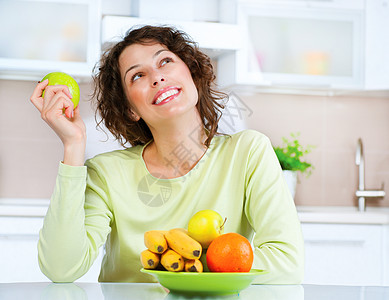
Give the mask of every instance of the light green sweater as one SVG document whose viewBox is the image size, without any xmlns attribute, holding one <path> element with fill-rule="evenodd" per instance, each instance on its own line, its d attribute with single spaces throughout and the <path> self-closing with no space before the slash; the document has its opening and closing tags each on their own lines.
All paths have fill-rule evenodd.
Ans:
<svg viewBox="0 0 389 300">
<path fill-rule="evenodd" d="M 185 175 L 174 179 L 158 179 L 149 174 L 142 157 L 143 145 L 99 155 L 87 161 L 86 166 L 76 167 L 60 164 L 56 184 L 38 243 L 39 263 L 44 274 L 54 282 L 72 282 L 86 273 L 96 259 L 100 247 L 105 244 L 106 253 L 103 259 L 99 281 L 108 282 L 151 282 L 155 279 L 150 275 L 141 273 L 140 252 L 145 249 L 143 235 L 145 231 L 156 229 L 165 230 L 178 227 L 186 227 L 191 216 L 199 210 L 212 209 L 227 218 L 224 232 L 237 232 L 253 240 L 255 255 L 253 268 L 269 270 L 268 274 L 259 276 L 255 283 L 294 284 L 302 282 L 304 263 L 304 254 L 302 234 L 294 203 L 284 180 L 281 169 L 268 138 L 252 129 L 229 136 L 216 136 L 205 154 L 193 169 Z M 177 149 L 177 155 L 190 155 L 190 149 Z"/>
</svg>

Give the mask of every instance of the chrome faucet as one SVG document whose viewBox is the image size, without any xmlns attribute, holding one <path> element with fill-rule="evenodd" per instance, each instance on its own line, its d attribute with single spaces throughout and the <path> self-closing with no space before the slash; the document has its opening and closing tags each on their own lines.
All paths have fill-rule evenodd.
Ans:
<svg viewBox="0 0 389 300">
<path fill-rule="evenodd" d="M 356 195 L 358 199 L 358 211 L 366 211 L 366 202 L 365 198 L 381 198 L 385 196 L 384 185 L 383 182 L 380 190 L 365 190 L 365 177 L 364 179 L 365 171 L 365 166 L 363 152 L 363 146 L 362 139 L 359 137 L 358 141 L 356 153 L 356 163 L 359 167 L 359 174 L 358 178 L 359 182 L 357 192 L 356 190 Z"/>
</svg>

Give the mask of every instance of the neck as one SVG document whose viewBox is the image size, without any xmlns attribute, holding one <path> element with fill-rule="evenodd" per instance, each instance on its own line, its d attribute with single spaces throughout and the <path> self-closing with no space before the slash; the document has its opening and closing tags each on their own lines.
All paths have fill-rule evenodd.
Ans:
<svg viewBox="0 0 389 300">
<path fill-rule="evenodd" d="M 204 143 L 207 137 L 200 118 L 197 112 L 192 118 L 187 118 L 181 122 L 170 122 L 158 128 L 150 128 L 153 135 L 153 142 L 145 149 L 144 156 L 145 161 L 150 173 L 168 178 L 180 177 L 190 171 L 202 157 L 206 150 Z"/>
</svg>

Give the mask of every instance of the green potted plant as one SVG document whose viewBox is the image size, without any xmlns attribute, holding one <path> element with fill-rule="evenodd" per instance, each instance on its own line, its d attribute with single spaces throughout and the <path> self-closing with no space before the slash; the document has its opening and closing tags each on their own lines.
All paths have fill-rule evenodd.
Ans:
<svg viewBox="0 0 389 300">
<path fill-rule="evenodd" d="M 314 147 L 313 145 L 302 146 L 298 139 L 300 133 L 290 133 L 291 140 L 285 137 L 281 138 L 283 142 L 281 146 L 273 147 L 279 161 L 293 198 L 294 198 L 295 194 L 296 187 L 297 181 L 297 173 L 305 174 L 307 177 L 311 175 L 311 173 L 314 168 L 310 162 L 303 160 L 307 154 L 311 152 Z"/>
</svg>

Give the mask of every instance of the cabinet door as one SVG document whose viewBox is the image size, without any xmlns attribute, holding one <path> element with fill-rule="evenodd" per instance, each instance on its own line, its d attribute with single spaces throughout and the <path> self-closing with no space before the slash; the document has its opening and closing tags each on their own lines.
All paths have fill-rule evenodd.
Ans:
<svg viewBox="0 0 389 300">
<path fill-rule="evenodd" d="M 0 282 L 46 282 L 50 280 L 39 270 L 38 257 L 37 245 L 39 237 L 39 231 L 43 223 L 43 218 L 33 217 L 0 217 L 0 250 L 1 248 L 0 263 L 1 268 L 0 277 Z M 100 254 L 91 268 L 84 276 L 77 280 L 77 282 L 97 282 L 99 272 L 103 254 L 100 248 Z"/>
<path fill-rule="evenodd" d="M 279 5 L 291 7 L 301 7 L 316 8 L 337 9 L 360 10 L 364 8 L 364 0 L 329 0 L 325 1 L 321 0 L 237 0 L 241 3 L 251 4 L 255 3 L 256 4 L 275 5 Z"/>
<path fill-rule="evenodd" d="M 384 273 L 383 266 L 385 253 L 384 250 L 383 226 L 379 225 L 360 225 L 338 224 L 302 224 L 305 243 L 306 259 L 306 270 L 304 283 L 311 284 L 359 285 L 380 285 L 384 284 Z"/>
<path fill-rule="evenodd" d="M 363 21 L 362 11 L 354 10 L 318 9 L 291 6 L 251 5 L 240 5 L 238 21 L 246 31 L 245 48 L 237 53 L 237 66 L 238 78 L 243 78 L 251 84 L 265 82 L 275 85 L 312 86 L 326 88 L 343 88 L 361 85 L 363 78 L 362 74 L 363 70 L 363 33 L 362 29 Z"/>
<path fill-rule="evenodd" d="M 34 0 L 1 0 L 0 5 L 0 17 L 2 24 L 2 29 L 0 33 L 0 78 L 13 79 L 40 79 L 47 73 L 51 71 L 63 71 L 78 77 L 86 77 L 90 78 L 93 66 L 97 62 L 100 52 L 100 2 L 93 0 L 47 0 L 43 2 Z"/>
</svg>

